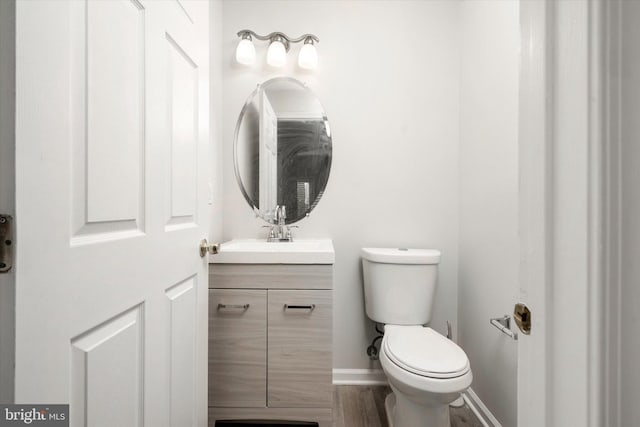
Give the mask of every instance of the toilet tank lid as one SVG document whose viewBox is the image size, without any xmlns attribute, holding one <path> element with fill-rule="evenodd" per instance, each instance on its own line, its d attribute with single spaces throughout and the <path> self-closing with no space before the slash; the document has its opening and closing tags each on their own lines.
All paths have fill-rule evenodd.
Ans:
<svg viewBox="0 0 640 427">
<path fill-rule="evenodd" d="M 362 257 L 372 262 L 395 264 L 438 264 L 440 260 L 441 255 L 440 251 L 432 249 L 420 249 L 398 248 L 362 248 L 361 253 Z"/>
</svg>

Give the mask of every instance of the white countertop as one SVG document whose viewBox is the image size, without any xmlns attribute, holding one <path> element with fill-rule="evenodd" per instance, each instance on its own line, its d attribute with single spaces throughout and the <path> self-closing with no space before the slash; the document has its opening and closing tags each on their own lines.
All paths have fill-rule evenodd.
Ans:
<svg viewBox="0 0 640 427">
<path fill-rule="evenodd" d="M 209 263 L 276 264 L 334 264 L 335 256 L 333 245 L 331 239 L 297 239 L 292 242 L 268 242 L 263 239 L 235 239 L 221 244 L 220 253 L 213 255 L 209 255 Z"/>
</svg>

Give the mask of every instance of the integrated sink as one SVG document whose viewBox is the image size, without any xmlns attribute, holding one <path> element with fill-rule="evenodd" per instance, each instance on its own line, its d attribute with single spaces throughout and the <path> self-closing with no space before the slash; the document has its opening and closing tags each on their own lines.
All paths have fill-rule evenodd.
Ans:
<svg viewBox="0 0 640 427">
<path fill-rule="evenodd" d="M 335 255 L 331 239 L 298 239 L 292 242 L 269 242 L 257 239 L 237 239 L 222 243 L 219 254 L 209 256 L 209 263 L 266 264 L 334 264 Z"/>
</svg>

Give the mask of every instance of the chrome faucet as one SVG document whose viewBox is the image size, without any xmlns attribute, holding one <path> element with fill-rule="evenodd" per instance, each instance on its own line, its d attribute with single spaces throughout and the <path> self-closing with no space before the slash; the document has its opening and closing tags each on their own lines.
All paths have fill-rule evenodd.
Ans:
<svg viewBox="0 0 640 427">
<path fill-rule="evenodd" d="M 267 241 L 270 242 L 289 242 L 293 241 L 292 234 L 290 228 L 286 224 L 286 208 L 283 204 L 283 206 L 276 205 L 274 213 L 274 224 L 271 228 Z"/>
</svg>

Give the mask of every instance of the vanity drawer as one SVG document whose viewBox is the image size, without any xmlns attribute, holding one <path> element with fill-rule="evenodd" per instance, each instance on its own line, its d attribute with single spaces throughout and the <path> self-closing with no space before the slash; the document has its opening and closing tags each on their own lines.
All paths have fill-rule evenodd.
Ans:
<svg viewBox="0 0 640 427">
<path fill-rule="evenodd" d="M 267 314 L 267 290 L 209 289 L 209 406 L 224 407 L 264 407 L 266 403 L 266 364 L 267 328 L 265 322 Z"/>
<path fill-rule="evenodd" d="M 332 289 L 333 283 L 333 265 L 291 265 L 269 264 L 209 264 L 209 288 L 274 289 Z"/>
<path fill-rule="evenodd" d="M 267 398 L 269 407 L 332 407 L 332 292 L 328 290 L 268 290 L 268 381 Z"/>
</svg>

